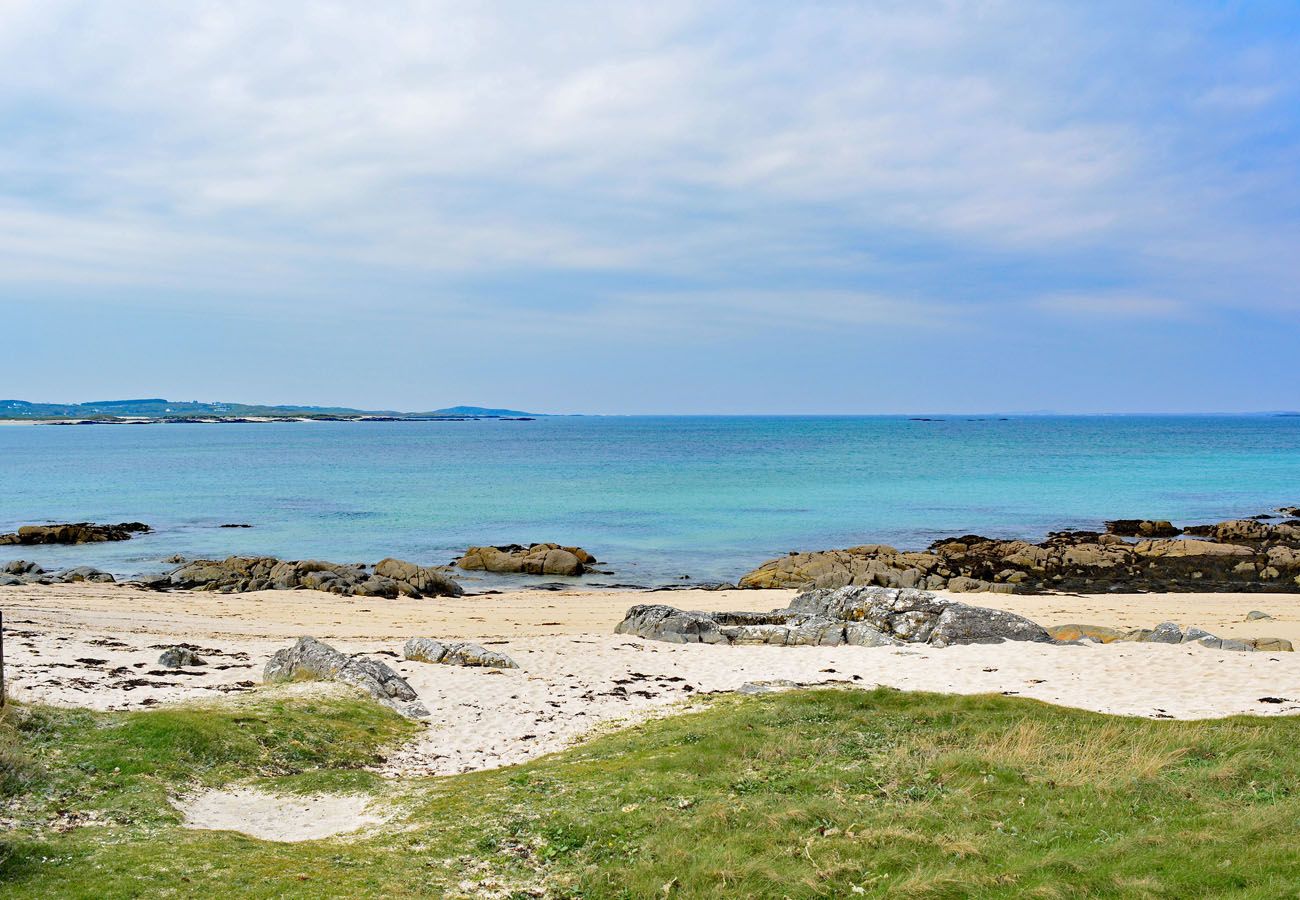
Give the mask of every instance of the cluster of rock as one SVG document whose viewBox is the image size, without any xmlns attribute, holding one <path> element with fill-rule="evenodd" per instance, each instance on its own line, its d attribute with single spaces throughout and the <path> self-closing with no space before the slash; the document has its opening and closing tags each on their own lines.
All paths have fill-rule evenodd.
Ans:
<svg viewBox="0 0 1300 900">
<path fill-rule="evenodd" d="M 16 532 L 0 534 L 0 545 L 74 544 L 129 540 L 134 534 L 151 532 L 150 526 L 139 522 L 127 522 L 116 524 L 70 523 L 47 525 L 27 525 L 19 527 Z"/>
<path fill-rule="evenodd" d="M 835 589 L 817 589 L 798 595 L 788 608 L 767 612 L 689 612 L 665 605 L 641 605 L 632 607 L 615 632 L 674 643 L 806 645 L 825 646 L 841 645 L 874 646 L 920 643 L 941 647 L 955 644 L 994 643 L 1006 640 L 1048 642 L 1052 639 L 1045 629 L 1022 616 L 999 610 L 972 606 L 921 590 L 852 586 Z"/>
<path fill-rule="evenodd" d="M 939 540 L 924 551 L 911 552 L 877 544 L 827 551 L 795 553 L 765 563 L 739 580 L 741 588 L 835 588 L 852 585 L 951 591 L 1038 592 L 1049 590 L 1099 591 L 1109 589 L 1177 591 L 1300 591 L 1300 522 L 1272 524 L 1250 518 L 1184 529 L 1205 539 L 1153 537 L 1132 541 L 1119 534 L 1077 531 L 1052 533 L 1043 543 L 994 539 L 973 535 Z M 1166 522 L 1132 520 L 1110 523 L 1125 533 L 1163 533 Z"/>
<path fill-rule="evenodd" d="M 1197 627 L 1182 628 L 1174 622 L 1163 622 L 1150 629 L 1118 629 L 1092 625 L 1070 624 L 1054 626 L 1047 629 L 1052 639 L 1061 642 L 1070 642 L 1086 640 L 1102 643 L 1129 642 L 1184 644 L 1196 643 L 1214 649 L 1241 651 L 1293 652 L 1292 643 L 1287 639 L 1271 637 L 1244 639 L 1221 638 Z"/>
<path fill-rule="evenodd" d="M 445 642 L 430 638 L 410 638 L 404 646 L 404 658 L 413 661 L 471 667 L 481 667 L 503 669 L 514 669 L 519 667 L 508 655 L 485 648 L 478 644 L 470 642 Z"/>
<path fill-rule="evenodd" d="M 565 576 L 574 576 L 583 574 L 589 566 L 597 562 L 594 556 L 580 547 L 567 547 L 552 543 L 539 543 L 526 546 L 517 544 L 497 546 L 470 547 L 454 564 L 463 570 L 475 570 L 496 573 Z"/>
<path fill-rule="evenodd" d="M 306 680 L 336 681 L 356 687 L 405 717 L 426 718 L 431 714 L 418 700 L 418 695 L 404 679 L 383 662 L 365 657 L 350 657 L 311 637 L 301 637 L 290 647 L 276 652 L 266 664 L 263 677 L 266 682 L 284 682 Z"/>
<path fill-rule="evenodd" d="M 139 579 L 139 585 L 156 589 L 183 589 L 229 593 L 263 590 L 318 590 L 342 595 L 393 598 L 400 596 L 416 598 L 428 596 L 461 596 L 464 590 L 458 583 L 437 569 L 390 558 L 369 567 L 363 564 L 339 564 L 317 560 L 287 561 L 272 557 L 235 557 L 218 560 L 197 560 L 185 563 L 168 574 Z"/>
<path fill-rule="evenodd" d="M 75 567 L 49 573 L 36 563 L 23 560 L 16 560 L 8 563 L 0 570 L 0 586 L 37 585 L 63 584 L 84 582 L 97 583 L 112 583 L 115 579 L 111 574 L 90 566 Z"/>
</svg>

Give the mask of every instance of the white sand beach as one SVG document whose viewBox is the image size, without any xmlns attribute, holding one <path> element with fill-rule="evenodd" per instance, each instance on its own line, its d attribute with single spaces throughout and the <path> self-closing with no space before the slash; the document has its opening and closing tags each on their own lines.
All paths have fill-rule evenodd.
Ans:
<svg viewBox="0 0 1300 900">
<path fill-rule="evenodd" d="M 612 634 L 629 605 L 656 602 L 695 609 L 770 609 L 787 605 L 792 591 L 559 592 L 523 591 L 449 599 L 349 598 L 309 591 L 236 594 L 154 593 L 114 584 L 0 587 L 9 696 L 20 700 L 116 710 L 255 693 L 267 658 L 299 635 L 310 634 L 345 652 L 375 654 L 407 678 L 432 714 L 426 730 L 385 764 L 395 774 L 448 774 L 512 764 L 563 748 L 595 730 L 672 711 L 693 696 L 767 682 L 843 685 L 961 693 L 1002 693 L 1106 713 L 1183 719 L 1300 713 L 1300 653 L 1226 652 L 1194 645 L 1128 644 L 1064 646 L 1017 643 L 939 648 L 918 645 L 898 648 L 673 645 Z M 967 593 L 960 600 L 1017 611 L 1045 625 L 1068 623 L 1148 627 L 1166 619 L 1235 637 L 1277 636 L 1300 642 L 1300 594 L 1188 594 L 1015 596 Z M 473 669 L 401 660 L 402 643 L 411 636 L 474 639 L 517 660 L 518 670 Z M 196 646 L 209 665 L 176 671 L 157 665 L 160 650 L 177 642 Z M 1244 621 L 1254 608 L 1270 613 L 1272 620 Z"/>
</svg>

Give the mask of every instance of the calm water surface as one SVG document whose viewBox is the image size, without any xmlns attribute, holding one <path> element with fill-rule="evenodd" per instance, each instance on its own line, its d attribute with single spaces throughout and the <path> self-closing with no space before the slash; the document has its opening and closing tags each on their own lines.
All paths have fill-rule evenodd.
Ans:
<svg viewBox="0 0 1300 900">
<path fill-rule="evenodd" d="M 880 542 L 920 548 L 939 536 L 967 533 L 1035 538 L 1062 526 L 1096 527 L 1105 517 L 1158 517 L 1186 523 L 1259 513 L 1300 502 L 1300 417 L 1076 417 L 962 418 L 924 422 L 892 417 L 702 417 L 558 418 L 524 422 L 328 423 L 120 426 L 0 426 L 0 531 L 43 521 L 148 521 L 158 533 L 123 543 L 68 547 L 0 549 L 0 559 L 19 555 L 52 566 L 90 563 L 124 576 L 163 569 L 162 559 L 173 554 L 215 556 L 239 553 L 368 562 L 390 555 L 428 563 L 446 563 L 468 544 L 552 540 L 583 545 L 608 562 L 617 575 L 590 580 L 655 584 L 687 574 L 699 580 L 734 579 L 754 565 L 787 551 Z M 250 523 L 252 530 L 220 529 L 222 523 Z"/>
</svg>

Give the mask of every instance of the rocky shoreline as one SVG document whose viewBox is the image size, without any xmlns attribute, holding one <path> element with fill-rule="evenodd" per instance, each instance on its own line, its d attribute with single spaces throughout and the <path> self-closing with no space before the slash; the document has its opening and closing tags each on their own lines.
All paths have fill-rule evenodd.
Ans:
<svg viewBox="0 0 1300 900">
<path fill-rule="evenodd" d="M 868 586 L 936 591 L 1041 594 L 1067 592 L 1300 592 L 1300 507 L 1284 506 L 1272 514 L 1182 527 L 1162 519 L 1117 519 L 1106 522 L 1106 532 L 1063 529 L 1038 542 L 969 535 L 939 539 L 923 550 L 903 550 L 884 544 L 868 544 L 842 549 L 796 552 L 766 562 L 741 577 L 735 587 L 755 589 L 806 589 Z M 372 565 L 245 555 L 188 561 L 176 556 L 166 561 L 182 564 L 168 572 L 133 579 L 133 583 L 152 589 L 184 589 L 226 592 L 307 589 L 362 596 L 459 596 L 464 590 L 453 576 L 455 572 L 570 578 L 610 572 L 599 569 L 597 557 L 583 547 L 546 543 L 471 546 L 449 564 L 427 566 L 389 558 Z M 0 537 L 0 545 L 78 544 L 125 540 L 154 530 L 142 522 L 82 523 L 23 526 Z M 16 559 L 0 568 L 0 585 L 116 580 L 111 575 L 89 565 L 48 572 L 35 563 Z M 662 586 L 590 583 L 595 588 L 632 588 L 649 590 L 731 589 L 727 582 L 695 582 L 684 575 Z M 525 587 L 560 590 L 576 582 L 557 582 Z M 243 524 L 223 524 L 221 528 L 251 528 Z"/>
<path fill-rule="evenodd" d="M 739 587 L 808 589 L 871 586 L 961 592 L 1040 593 L 1052 591 L 1175 591 L 1300 592 L 1300 519 L 1272 524 L 1257 518 L 1178 528 L 1166 521 L 1118 520 L 1108 523 L 1108 532 L 1056 531 L 1039 543 L 971 535 L 941 539 L 922 551 L 907 551 L 879 543 L 844 549 L 797 553 L 771 560 L 740 578 Z M 1296 507 L 1285 507 L 1277 511 L 1284 515 L 1295 513 Z M 1195 538 L 1173 536 L 1191 533 Z"/>
</svg>

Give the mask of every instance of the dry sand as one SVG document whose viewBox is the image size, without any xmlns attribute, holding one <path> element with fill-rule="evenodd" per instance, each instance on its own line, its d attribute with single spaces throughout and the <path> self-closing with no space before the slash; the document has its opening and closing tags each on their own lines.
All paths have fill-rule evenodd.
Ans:
<svg viewBox="0 0 1300 900">
<path fill-rule="evenodd" d="M 384 816 L 371 811 L 372 798 L 366 795 L 338 794 L 276 795 L 250 787 L 214 790 L 176 800 L 175 804 L 183 815 L 185 828 L 238 831 L 263 840 L 285 842 L 316 840 L 362 829 L 384 821 Z"/>
<path fill-rule="evenodd" d="M 1234 653 L 1190 645 L 1051 646 L 1023 643 L 945 648 L 729 647 L 666 644 L 615 635 L 611 631 L 631 604 L 660 603 L 699 609 L 768 609 L 787 605 L 792 591 L 563 592 L 521 591 L 456 599 L 406 600 L 358 599 L 313 592 L 265 592 L 237 595 L 146 592 L 112 584 L 0 588 L 6 628 L 6 656 L 10 695 L 22 700 L 110 709 L 134 708 L 255 691 L 267 657 L 299 634 L 312 634 L 344 651 L 378 654 L 407 678 L 433 715 L 423 734 L 389 758 L 387 772 L 446 774 L 511 764 L 562 748 L 595 729 L 671 711 L 694 694 L 738 689 L 751 682 L 836 683 L 962 693 L 999 692 L 1103 712 L 1153 717 L 1202 718 L 1244 713 L 1268 715 L 1300 712 L 1300 653 Z M 1167 619 L 1234 637 L 1279 636 L 1300 643 L 1300 594 L 1035 596 L 976 594 L 959 599 L 1020 612 L 1044 624 L 1152 625 Z M 404 640 L 416 636 L 470 638 L 510 654 L 522 668 L 502 671 L 413 663 L 398 658 Z M 198 646 L 209 665 L 173 672 L 156 665 L 161 648 L 180 642 Z M 1243 621 L 1252 608 L 1271 613 L 1273 621 Z"/>
</svg>

